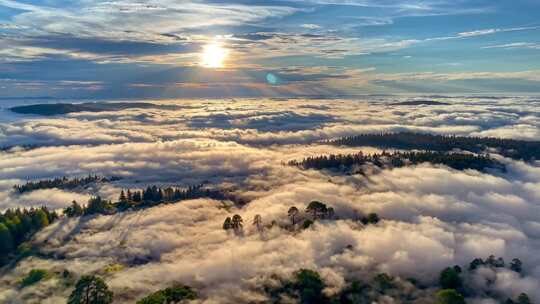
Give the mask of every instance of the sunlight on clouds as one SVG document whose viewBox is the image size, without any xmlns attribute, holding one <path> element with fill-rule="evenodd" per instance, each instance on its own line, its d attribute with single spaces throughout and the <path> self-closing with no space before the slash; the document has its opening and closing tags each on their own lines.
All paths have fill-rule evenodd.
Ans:
<svg viewBox="0 0 540 304">
<path fill-rule="evenodd" d="M 222 47 L 220 43 L 216 42 L 212 42 L 212 43 L 205 46 L 201 54 L 201 66 L 208 68 L 223 68 L 225 65 L 225 61 L 229 54 L 229 50 Z"/>
</svg>

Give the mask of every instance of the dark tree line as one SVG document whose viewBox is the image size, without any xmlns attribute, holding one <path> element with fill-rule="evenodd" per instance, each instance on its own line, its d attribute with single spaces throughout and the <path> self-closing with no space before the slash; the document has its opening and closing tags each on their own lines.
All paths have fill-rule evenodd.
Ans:
<svg viewBox="0 0 540 304">
<path fill-rule="evenodd" d="M 77 282 L 67 301 L 68 304 L 109 304 L 113 303 L 113 293 L 103 279 L 97 276 L 91 275 L 84 275 Z M 136 304 L 165 304 L 184 303 L 184 301 L 193 300 L 198 298 L 197 292 L 187 285 L 176 284 L 171 287 L 159 290 L 137 301 Z"/>
<path fill-rule="evenodd" d="M 179 284 L 155 292 L 143 298 L 136 302 L 138 304 L 166 304 L 183 303 L 188 300 L 194 300 L 198 298 L 197 292 L 191 288 L 191 287 Z"/>
<path fill-rule="evenodd" d="M 318 272 L 308 269 L 300 269 L 294 273 L 292 279 L 288 279 L 264 288 L 270 303 L 283 303 L 282 298 L 295 299 L 297 303 L 306 304 L 350 304 L 381 303 L 381 297 L 390 297 L 397 303 L 425 303 L 448 304 L 465 304 L 465 297 L 483 297 L 488 296 L 496 299 L 498 303 L 511 304 L 531 304 L 532 302 L 527 294 L 521 293 L 515 299 L 503 298 L 500 294 L 478 289 L 467 285 L 470 280 L 464 280 L 465 272 L 472 273 L 479 267 L 485 267 L 498 268 L 505 267 L 503 259 L 490 256 L 486 260 L 476 259 L 470 264 L 468 269 L 464 270 L 459 266 L 447 267 L 440 274 L 439 284 L 435 286 L 425 286 L 412 278 L 405 280 L 396 278 L 384 273 L 379 273 L 353 278 L 347 278 L 344 288 L 337 294 L 329 296 L 323 292 L 327 286 Z M 518 259 L 514 259 L 506 268 L 521 273 L 522 262 Z M 412 283 L 414 288 L 404 282 Z M 519 269 L 514 267 L 519 264 Z"/>
<path fill-rule="evenodd" d="M 147 208 L 166 203 L 172 203 L 192 199 L 203 198 L 220 199 L 225 199 L 225 195 L 220 191 L 206 188 L 201 184 L 196 186 L 191 186 L 186 189 L 172 188 L 173 187 L 162 188 L 155 186 L 149 186 L 143 190 L 121 190 L 119 197 L 117 202 L 107 201 L 98 196 L 91 198 L 86 206 L 81 205 L 74 200 L 70 207 L 65 208 L 63 213 L 69 217 L 75 217 L 96 214 L 111 214 L 128 210 L 134 210 Z"/>
<path fill-rule="evenodd" d="M 306 158 L 300 161 L 293 160 L 289 162 L 289 165 L 299 167 L 305 169 L 315 169 L 320 170 L 325 169 L 340 170 L 345 171 L 357 167 L 369 164 L 379 167 L 397 168 L 409 165 L 415 165 L 423 163 L 442 164 L 457 170 L 474 169 L 480 171 L 484 171 L 488 168 L 496 168 L 504 170 L 504 166 L 495 160 L 486 155 L 476 155 L 464 153 L 434 152 L 430 151 L 424 151 L 420 152 L 385 152 L 366 155 L 361 152 L 354 154 L 333 154 Z"/>
<path fill-rule="evenodd" d="M 441 271 L 439 278 L 439 286 L 444 290 L 440 291 L 447 297 L 451 297 L 455 299 L 467 297 L 483 296 L 486 294 L 490 294 L 489 290 L 479 290 L 466 285 L 466 281 L 463 277 L 466 273 L 470 275 L 480 268 L 490 268 L 494 269 L 499 268 L 505 268 L 522 275 L 523 269 L 523 264 L 520 259 L 515 258 L 508 264 L 506 264 L 503 258 L 490 255 L 487 259 L 476 258 L 470 262 L 466 270 L 463 270 L 460 266 L 456 265 L 452 267 L 448 267 Z M 500 299 L 501 303 L 512 304 L 516 303 L 521 304 L 531 304 L 528 294 L 522 293 L 515 299 Z M 495 282 L 488 282 L 487 286 L 491 285 Z M 451 302 L 455 304 L 459 302 Z"/>
<path fill-rule="evenodd" d="M 95 175 L 90 175 L 83 178 L 73 178 L 69 179 L 66 177 L 44 180 L 34 182 L 30 181 L 22 185 L 15 185 L 14 188 L 20 194 L 36 190 L 58 188 L 56 189 L 70 190 L 86 186 L 90 184 L 101 182 L 104 183 L 111 182 L 119 180 L 119 178 L 115 177 L 108 178 Z"/>
<path fill-rule="evenodd" d="M 483 153 L 489 148 L 498 150 L 501 155 L 515 159 L 531 160 L 536 159 L 540 159 L 540 141 L 528 141 L 487 137 L 469 137 L 457 136 L 437 135 L 407 132 L 399 133 L 365 134 L 347 137 L 329 141 L 330 144 L 348 146 L 372 146 L 384 148 L 425 150 L 436 151 L 450 151 L 454 149 L 464 150 L 476 153 Z"/>
<path fill-rule="evenodd" d="M 284 303 L 283 299 L 295 299 L 294 303 L 307 304 L 358 304 L 381 303 L 381 297 L 390 297 L 398 300 L 396 303 L 402 303 L 399 300 L 404 300 L 403 303 L 417 303 L 419 293 L 415 293 L 410 287 L 404 288 L 403 284 L 397 279 L 385 273 L 381 273 L 370 275 L 355 279 L 350 278 L 345 283 L 345 287 L 338 293 L 330 296 L 324 293 L 324 290 L 327 286 L 318 272 L 310 269 L 301 269 L 293 273 L 292 279 L 280 282 L 277 286 L 266 286 L 265 290 L 269 298 L 269 303 Z"/>
<path fill-rule="evenodd" d="M 39 230 L 47 226 L 58 218 L 58 216 L 55 211 L 50 211 L 45 207 L 40 208 L 20 209 L 9 209 L 0 214 L 0 265 L 8 262 L 10 256 L 16 253 L 20 245 L 29 240 Z"/>
</svg>

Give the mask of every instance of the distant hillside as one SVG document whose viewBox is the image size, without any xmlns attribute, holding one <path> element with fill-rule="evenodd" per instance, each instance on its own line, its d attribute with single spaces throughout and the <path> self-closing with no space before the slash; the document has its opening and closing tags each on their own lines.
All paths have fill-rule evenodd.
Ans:
<svg viewBox="0 0 540 304">
<path fill-rule="evenodd" d="M 440 101 L 426 100 L 413 100 L 409 101 L 406 101 L 393 103 L 390 105 L 405 105 L 409 106 L 420 105 L 449 105 L 449 103 L 439 102 Z"/>
<path fill-rule="evenodd" d="M 497 138 L 449 136 L 426 134 L 405 132 L 399 133 L 367 134 L 362 134 L 355 136 L 346 137 L 330 141 L 329 143 L 334 145 L 355 147 L 364 146 L 371 146 L 383 148 L 404 149 L 411 149 L 435 151 L 450 151 L 454 149 L 464 150 L 476 153 L 483 153 L 493 149 L 503 156 L 515 159 L 520 159 L 529 160 L 540 159 L 540 141 L 528 141 Z"/>
<path fill-rule="evenodd" d="M 24 106 L 18 106 L 10 108 L 11 111 L 20 114 L 31 114 L 49 116 L 80 112 L 94 112 L 113 111 L 138 108 L 138 109 L 155 108 L 161 108 L 168 109 L 177 107 L 173 105 L 160 105 L 149 103 L 142 103 L 140 102 L 136 103 L 123 102 L 119 103 L 84 103 L 78 104 L 68 103 L 46 104 L 40 104 Z"/>
</svg>

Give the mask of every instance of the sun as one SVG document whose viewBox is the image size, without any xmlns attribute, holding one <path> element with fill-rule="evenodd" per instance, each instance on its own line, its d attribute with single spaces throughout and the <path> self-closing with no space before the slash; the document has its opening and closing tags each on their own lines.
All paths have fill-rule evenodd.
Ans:
<svg viewBox="0 0 540 304">
<path fill-rule="evenodd" d="M 213 43 L 205 46 L 201 55 L 201 66 L 208 68 L 220 68 L 224 67 L 224 62 L 228 55 L 228 50 L 224 48 L 218 43 Z"/>
</svg>

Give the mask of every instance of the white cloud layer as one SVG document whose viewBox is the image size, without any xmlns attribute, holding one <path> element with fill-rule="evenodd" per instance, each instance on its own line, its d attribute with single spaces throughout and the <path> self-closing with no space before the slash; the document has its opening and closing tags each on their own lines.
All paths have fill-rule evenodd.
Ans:
<svg viewBox="0 0 540 304">
<path fill-rule="evenodd" d="M 405 278 L 414 277 L 426 283 L 434 283 L 441 269 L 454 264 L 465 265 L 475 257 L 500 256 L 509 261 L 516 256 L 525 263 L 525 275 L 521 277 L 507 271 L 481 270 L 469 279 L 503 297 L 514 297 L 526 291 L 535 303 L 540 301 L 539 235 L 540 231 L 540 166 L 538 162 L 526 163 L 502 159 L 507 165 L 508 172 L 490 174 L 473 171 L 459 171 L 426 165 L 383 171 L 371 176 L 337 176 L 321 172 L 305 171 L 283 165 L 287 160 L 328 153 L 350 153 L 358 150 L 309 142 L 358 133 L 408 130 L 434 133 L 533 139 L 539 139 L 539 121 L 534 98 L 432 97 L 450 105 L 424 106 L 396 106 L 397 97 L 373 97 L 368 100 L 260 100 L 180 101 L 181 109 L 137 109 L 96 113 L 80 113 L 54 117 L 5 119 L 0 126 L 0 142 L 5 145 L 34 143 L 54 146 L 0 153 L 0 203 L 2 208 L 44 203 L 54 208 L 61 208 L 74 199 L 84 201 L 92 191 L 112 198 L 121 187 L 142 187 L 151 183 L 185 185 L 205 181 L 233 189 L 235 194 L 249 201 L 244 207 L 225 207 L 222 202 L 201 199 L 139 211 L 82 219 L 63 219 L 42 231 L 34 242 L 43 244 L 42 251 L 55 258 L 33 257 L 22 260 L 16 267 L 3 275 L 8 284 L 0 286 L 0 300 L 18 303 L 30 297 L 41 303 L 60 303 L 70 292 L 57 277 L 19 291 L 13 284 L 32 268 L 44 268 L 60 272 L 66 269 L 76 274 L 95 273 L 102 275 L 115 293 L 118 303 L 131 303 L 141 296 L 178 281 L 195 287 L 202 295 L 201 303 L 247 303 L 265 300 L 261 285 L 272 281 L 271 275 L 286 278 L 299 267 L 319 270 L 328 286 L 328 293 L 340 291 L 346 280 L 385 272 Z M 295 234 L 277 227 L 268 229 L 261 235 L 250 225 L 254 216 L 261 213 L 265 225 L 274 220 L 282 225 L 288 222 L 287 209 L 293 205 L 303 210 L 311 200 L 320 200 L 334 207 L 339 220 L 318 222 L 312 229 Z M 26 180 L 62 176 L 80 176 L 88 173 L 124 177 L 120 182 L 86 191 L 43 190 L 16 197 L 11 191 L 12 185 Z M 228 235 L 221 228 L 224 219 L 235 213 L 241 214 L 245 222 L 245 237 Z M 384 220 L 379 224 L 365 227 L 354 221 L 359 215 L 377 211 Z M 114 272 L 105 272 L 106 265 L 121 264 L 126 267 Z M 487 295 L 472 302 L 491 303 Z M 487 278 L 494 279 L 494 285 L 484 286 Z"/>
</svg>

